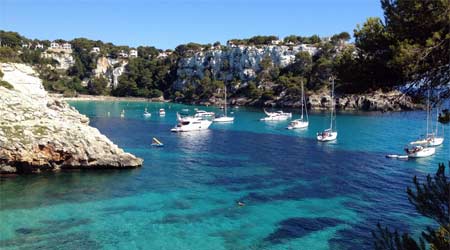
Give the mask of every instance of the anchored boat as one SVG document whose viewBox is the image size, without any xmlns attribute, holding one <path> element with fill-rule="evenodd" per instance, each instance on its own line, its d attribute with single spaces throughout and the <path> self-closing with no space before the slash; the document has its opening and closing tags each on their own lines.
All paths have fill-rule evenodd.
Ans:
<svg viewBox="0 0 450 250">
<path fill-rule="evenodd" d="M 302 95 L 301 100 L 301 115 L 300 119 L 296 119 L 292 121 L 291 122 L 287 128 L 288 129 L 294 129 L 307 128 L 309 124 L 308 115 L 306 106 L 306 102 L 304 93 L 303 82 L 301 84 Z M 306 119 L 304 119 L 304 111 L 305 109 L 305 113 Z"/>
<path fill-rule="evenodd" d="M 335 130 L 335 126 L 333 127 L 334 126 L 336 121 L 335 118 L 334 96 L 334 82 L 335 78 L 331 77 L 332 82 L 331 99 L 331 103 L 330 122 L 330 128 L 323 130 L 325 131 L 319 132 L 317 134 L 317 140 L 323 142 L 333 141 L 337 139 L 338 132 Z"/>
<path fill-rule="evenodd" d="M 212 123 L 212 121 L 205 119 L 201 117 L 191 117 L 193 116 L 181 117 L 177 112 L 177 117 L 178 123 L 175 127 L 170 130 L 173 132 L 185 132 L 194 131 L 205 130 L 209 128 L 209 127 Z"/>
</svg>

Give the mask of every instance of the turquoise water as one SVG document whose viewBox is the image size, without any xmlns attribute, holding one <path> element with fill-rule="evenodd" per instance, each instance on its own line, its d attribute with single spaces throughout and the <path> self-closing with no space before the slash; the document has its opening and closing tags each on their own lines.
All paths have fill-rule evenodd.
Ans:
<svg viewBox="0 0 450 250">
<path fill-rule="evenodd" d="M 195 107 L 176 104 L 109 102 L 71 102 L 77 109 L 91 118 L 91 123 L 121 147 L 145 160 L 143 168 L 130 170 L 76 171 L 16 177 L 3 179 L 0 185 L 0 248 L 5 249 L 280 249 L 372 249 L 371 230 L 380 222 L 416 234 L 431 222 L 417 214 L 407 200 L 405 190 L 414 175 L 423 175 L 436 172 L 437 163 L 449 160 L 449 139 L 432 158 L 408 161 L 385 159 L 385 154 L 400 153 L 406 142 L 416 139 L 425 129 L 424 112 L 389 113 L 339 114 L 337 120 L 339 135 L 337 142 L 326 144 L 315 141 L 315 133 L 328 125 L 327 114 L 318 113 L 311 115 L 309 129 L 293 131 L 286 130 L 287 122 L 264 123 L 257 120 L 263 116 L 262 110 L 242 108 L 231 110 L 236 118 L 235 124 L 213 124 L 208 131 L 180 134 L 169 133 L 175 122 L 175 112 L 185 108 L 191 109 Z M 162 148 L 151 148 L 151 137 L 157 137 L 166 145 Z M 154 114 L 147 120 L 142 115 L 145 106 Z M 157 110 L 163 106 L 167 113 L 166 117 L 158 117 Z M 127 112 L 123 120 L 119 116 L 122 108 Z M 244 201 L 246 205 L 242 207 L 236 206 L 236 201 Z M 213 108 L 202 108 L 207 110 L 220 111 Z"/>
</svg>

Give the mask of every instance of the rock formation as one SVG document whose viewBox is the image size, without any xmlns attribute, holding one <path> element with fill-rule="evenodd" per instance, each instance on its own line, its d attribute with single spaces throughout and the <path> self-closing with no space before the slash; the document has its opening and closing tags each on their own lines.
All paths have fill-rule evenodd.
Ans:
<svg viewBox="0 0 450 250">
<path fill-rule="evenodd" d="M 33 173 L 43 171 L 57 171 L 62 169 L 79 168 L 87 169 L 98 168 L 128 168 L 141 166 L 143 161 L 130 154 L 125 152 L 103 135 L 95 128 L 89 126 L 89 119 L 70 106 L 65 101 L 50 98 L 43 88 L 40 80 L 32 68 L 21 64 L 3 64 L 0 67 L 4 75 L 3 79 L 13 85 L 15 89 L 9 90 L 0 86 L 0 174 L 11 173 Z"/>
<path fill-rule="evenodd" d="M 260 68 L 260 62 L 266 57 L 270 58 L 274 65 L 282 68 L 294 62 L 296 53 L 303 51 L 313 54 L 317 51 L 316 47 L 302 44 L 293 46 L 277 45 L 245 46 L 245 45 L 221 47 L 216 48 L 214 47 L 206 51 L 197 52 L 191 57 L 181 58 L 178 64 L 177 77 L 178 78 L 175 84 L 176 88 L 181 89 L 189 78 L 197 77 L 201 79 L 206 68 L 211 69 L 212 75 L 218 77 L 220 73 L 226 73 L 225 79 L 231 80 L 234 76 L 238 76 L 241 81 L 246 81 L 256 78 L 256 73 Z"/>
</svg>

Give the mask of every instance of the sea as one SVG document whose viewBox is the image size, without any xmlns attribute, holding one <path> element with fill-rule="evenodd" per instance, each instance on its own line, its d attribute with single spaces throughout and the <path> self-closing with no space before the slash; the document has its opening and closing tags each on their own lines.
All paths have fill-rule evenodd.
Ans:
<svg viewBox="0 0 450 250">
<path fill-rule="evenodd" d="M 436 149 L 436 154 L 430 158 L 402 160 L 385 158 L 389 154 L 403 154 L 404 145 L 426 133 L 426 115 L 424 111 L 373 113 L 338 113 L 336 120 L 338 135 L 336 142 L 322 143 L 316 140 L 316 133 L 329 127 L 329 113 L 321 112 L 309 114 L 310 125 L 307 129 L 286 130 L 289 121 L 271 122 L 258 121 L 264 116 L 262 109 L 238 107 L 229 107 L 229 115 L 236 117 L 234 123 L 212 125 L 207 131 L 174 133 L 169 130 L 176 125 L 176 113 L 188 108 L 192 114 L 195 108 L 222 113 L 217 107 L 192 106 L 171 103 L 72 101 L 71 105 L 90 118 L 90 123 L 126 151 L 144 159 L 142 168 L 119 170 L 77 170 L 2 178 L 0 185 L 0 249 L 97 249 L 216 250 L 281 249 L 316 250 L 373 249 L 372 232 L 378 224 L 409 233 L 416 237 L 428 226 L 435 226 L 433 221 L 420 215 L 408 201 L 406 189 L 413 186 L 412 179 L 417 176 L 421 179 L 436 172 L 439 163 L 450 161 L 450 127 L 438 128 L 447 135 L 444 144 Z M 162 142 L 165 147 L 151 147 L 153 136 Z M 161 108 L 166 109 L 166 116 L 160 117 L 157 111 Z M 145 108 L 153 115 L 145 119 L 143 113 Z M 299 110 L 292 110 L 294 119 L 299 117 Z M 123 109 L 126 116 L 119 117 Z"/>
</svg>

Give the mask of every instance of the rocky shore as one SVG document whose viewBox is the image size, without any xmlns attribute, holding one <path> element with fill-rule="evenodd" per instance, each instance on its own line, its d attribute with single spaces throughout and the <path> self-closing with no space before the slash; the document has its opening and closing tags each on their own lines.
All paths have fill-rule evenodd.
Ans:
<svg viewBox="0 0 450 250">
<path fill-rule="evenodd" d="M 123 151 L 95 128 L 89 126 L 89 119 L 62 100 L 49 97 L 42 85 L 41 81 L 31 67 L 20 64 L 9 64 L 1 63 L 0 68 L 4 75 L 2 80 L 7 81 L 15 88 L 9 89 L 0 86 L 0 174 L 23 173 L 37 173 L 43 171 L 58 171 L 64 169 L 94 169 L 117 168 L 130 168 L 142 166 L 143 160 Z"/>
<path fill-rule="evenodd" d="M 405 111 L 423 109 L 423 105 L 421 104 L 414 103 L 411 97 L 403 94 L 402 92 L 395 90 L 387 92 L 377 91 L 365 94 L 354 94 L 338 95 L 334 101 L 336 110 L 343 111 L 380 111 L 384 112 L 389 111 Z M 300 99 L 295 99 L 284 96 L 280 96 L 273 100 L 269 100 L 264 102 L 243 97 L 239 98 L 229 98 L 229 105 L 248 106 L 252 106 L 284 108 L 297 108 L 301 107 Z M 309 93 L 306 97 L 307 106 L 309 110 L 316 111 L 327 110 L 330 108 L 331 96 L 325 91 L 319 91 L 315 93 Z M 207 100 L 200 101 L 191 103 L 189 104 L 212 105 L 223 105 L 223 99 L 214 97 Z"/>
</svg>

